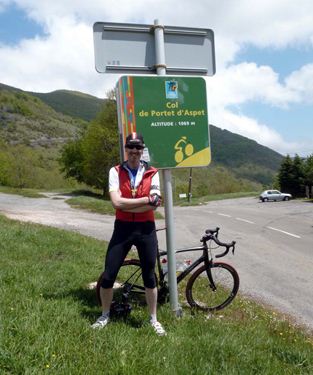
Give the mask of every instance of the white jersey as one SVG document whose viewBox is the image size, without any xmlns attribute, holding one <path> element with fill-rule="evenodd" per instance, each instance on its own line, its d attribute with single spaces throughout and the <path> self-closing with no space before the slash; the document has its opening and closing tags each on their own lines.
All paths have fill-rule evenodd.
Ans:
<svg viewBox="0 0 313 375">
<path fill-rule="evenodd" d="M 142 180 L 144 172 L 145 172 L 146 168 L 146 164 L 141 162 L 139 167 L 135 179 L 132 175 L 131 171 L 127 168 L 126 164 L 123 164 L 123 167 L 128 171 L 130 180 L 131 182 L 133 179 L 132 186 L 135 190 L 139 185 Z M 109 177 L 109 192 L 118 191 L 119 191 L 119 179 L 118 172 L 115 167 L 110 168 Z M 160 188 L 160 184 L 159 173 L 157 172 L 156 174 L 152 176 L 151 185 L 150 195 L 157 194 L 161 196 Z"/>
</svg>

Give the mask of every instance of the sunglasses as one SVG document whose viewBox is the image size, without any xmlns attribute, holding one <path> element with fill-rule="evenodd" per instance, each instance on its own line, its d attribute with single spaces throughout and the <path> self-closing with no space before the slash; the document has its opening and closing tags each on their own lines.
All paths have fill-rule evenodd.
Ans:
<svg viewBox="0 0 313 375">
<path fill-rule="evenodd" d="M 127 145 L 126 148 L 130 149 L 143 150 L 144 148 L 144 147 L 137 145 Z"/>
</svg>

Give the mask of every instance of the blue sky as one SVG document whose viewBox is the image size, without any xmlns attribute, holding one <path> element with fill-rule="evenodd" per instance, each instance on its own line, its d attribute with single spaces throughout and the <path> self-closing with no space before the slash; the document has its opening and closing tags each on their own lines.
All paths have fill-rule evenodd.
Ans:
<svg viewBox="0 0 313 375">
<path fill-rule="evenodd" d="M 8 44 L 12 46 L 18 44 L 21 39 L 29 38 L 33 38 L 37 35 L 44 36 L 44 31 L 42 26 L 28 17 L 26 12 L 15 5 L 11 4 L 0 13 L 0 43 Z"/>
<path fill-rule="evenodd" d="M 59 89 L 79 90 L 103 98 L 107 91 L 112 89 L 120 76 L 100 74 L 95 72 L 92 32 L 93 23 L 98 21 L 152 24 L 155 18 L 167 25 L 212 28 L 215 34 L 216 60 L 217 71 L 215 76 L 207 78 L 209 118 L 214 125 L 248 137 L 283 154 L 307 156 L 313 152 L 313 1 L 299 0 L 296 4 L 290 0 L 255 0 L 252 8 L 249 0 L 238 0 L 234 2 L 227 0 L 160 0 L 156 2 L 149 0 L 93 0 L 92 5 L 84 0 L 56 0 L 52 2 L 48 0 L 0 0 L 0 82 L 28 91 L 47 92 Z"/>
</svg>

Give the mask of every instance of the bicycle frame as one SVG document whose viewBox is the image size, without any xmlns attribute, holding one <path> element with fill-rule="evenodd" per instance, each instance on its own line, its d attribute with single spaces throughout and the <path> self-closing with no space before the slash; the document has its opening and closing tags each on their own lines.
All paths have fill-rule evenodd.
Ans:
<svg viewBox="0 0 313 375">
<path fill-rule="evenodd" d="M 235 297 L 238 291 L 239 285 L 239 277 L 237 272 L 231 265 L 221 262 L 214 262 L 214 259 L 224 257 L 231 249 L 233 254 L 236 242 L 226 243 L 221 242 L 218 238 L 219 227 L 215 229 L 206 229 L 204 235 L 200 240 L 202 245 L 194 247 L 189 247 L 175 250 L 175 254 L 198 251 L 202 250 L 202 254 L 183 270 L 178 272 L 176 279 L 178 284 L 190 274 L 191 274 L 186 285 L 186 297 L 188 302 L 191 307 L 195 307 L 205 311 L 213 311 L 221 309 L 228 305 Z M 126 273 L 122 276 L 119 288 L 122 295 L 122 301 L 127 303 L 130 293 L 145 295 L 145 288 L 142 282 L 137 282 L 142 275 L 141 265 L 139 259 L 128 258 L 124 260 L 123 267 L 133 266 L 131 272 Z M 221 300 L 212 306 L 210 302 L 200 303 L 193 294 L 193 288 L 203 273 L 206 273 L 208 284 L 206 284 L 216 296 L 222 296 Z M 169 290 L 167 280 L 165 277 L 166 273 L 162 269 L 161 258 L 167 255 L 167 251 L 161 251 L 157 247 L 157 264 L 156 277 L 158 280 L 158 302 L 165 302 L 169 295 Z M 229 294 L 224 297 L 219 293 L 220 289 L 223 293 L 223 283 L 219 277 L 220 273 L 213 270 L 220 270 L 221 268 L 230 278 L 230 285 Z M 97 284 L 97 297 L 100 302 L 100 292 L 103 273 L 99 277 Z M 214 255 L 211 251 L 224 246 L 223 252 Z M 222 289 L 219 288 L 222 284 Z"/>
<path fill-rule="evenodd" d="M 212 259 L 209 258 L 208 252 L 208 248 L 207 244 L 201 246 L 189 248 L 179 249 L 175 251 L 175 254 L 196 251 L 203 251 L 203 254 L 184 270 L 179 273 L 177 277 L 177 284 L 179 283 L 190 273 L 198 266 L 202 263 L 208 265 L 212 263 Z M 158 269 L 160 277 L 160 282 L 163 283 L 164 281 L 165 275 L 162 268 L 161 263 L 161 257 L 167 255 L 167 251 L 161 251 L 161 253 L 158 249 L 158 256 L 157 254 L 158 264 Z M 211 274 L 212 273 L 208 272 L 208 277 L 212 285 L 213 284 L 214 285 Z"/>
</svg>

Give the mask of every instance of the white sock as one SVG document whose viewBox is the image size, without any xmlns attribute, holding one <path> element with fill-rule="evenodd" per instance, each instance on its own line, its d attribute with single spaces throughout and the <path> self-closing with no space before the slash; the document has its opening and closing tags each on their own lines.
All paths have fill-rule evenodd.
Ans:
<svg viewBox="0 0 313 375">
<path fill-rule="evenodd" d="M 105 311 L 107 312 L 103 311 L 102 312 L 102 316 L 105 317 L 109 317 L 110 315 L 110 311 Z"/>
<path fill-rule="evenodd" d="M 151 314 L 150 318 L 150 322 L 152 323 L 157 322 L 157 318 L 156 314 Z"/>
</svg>

